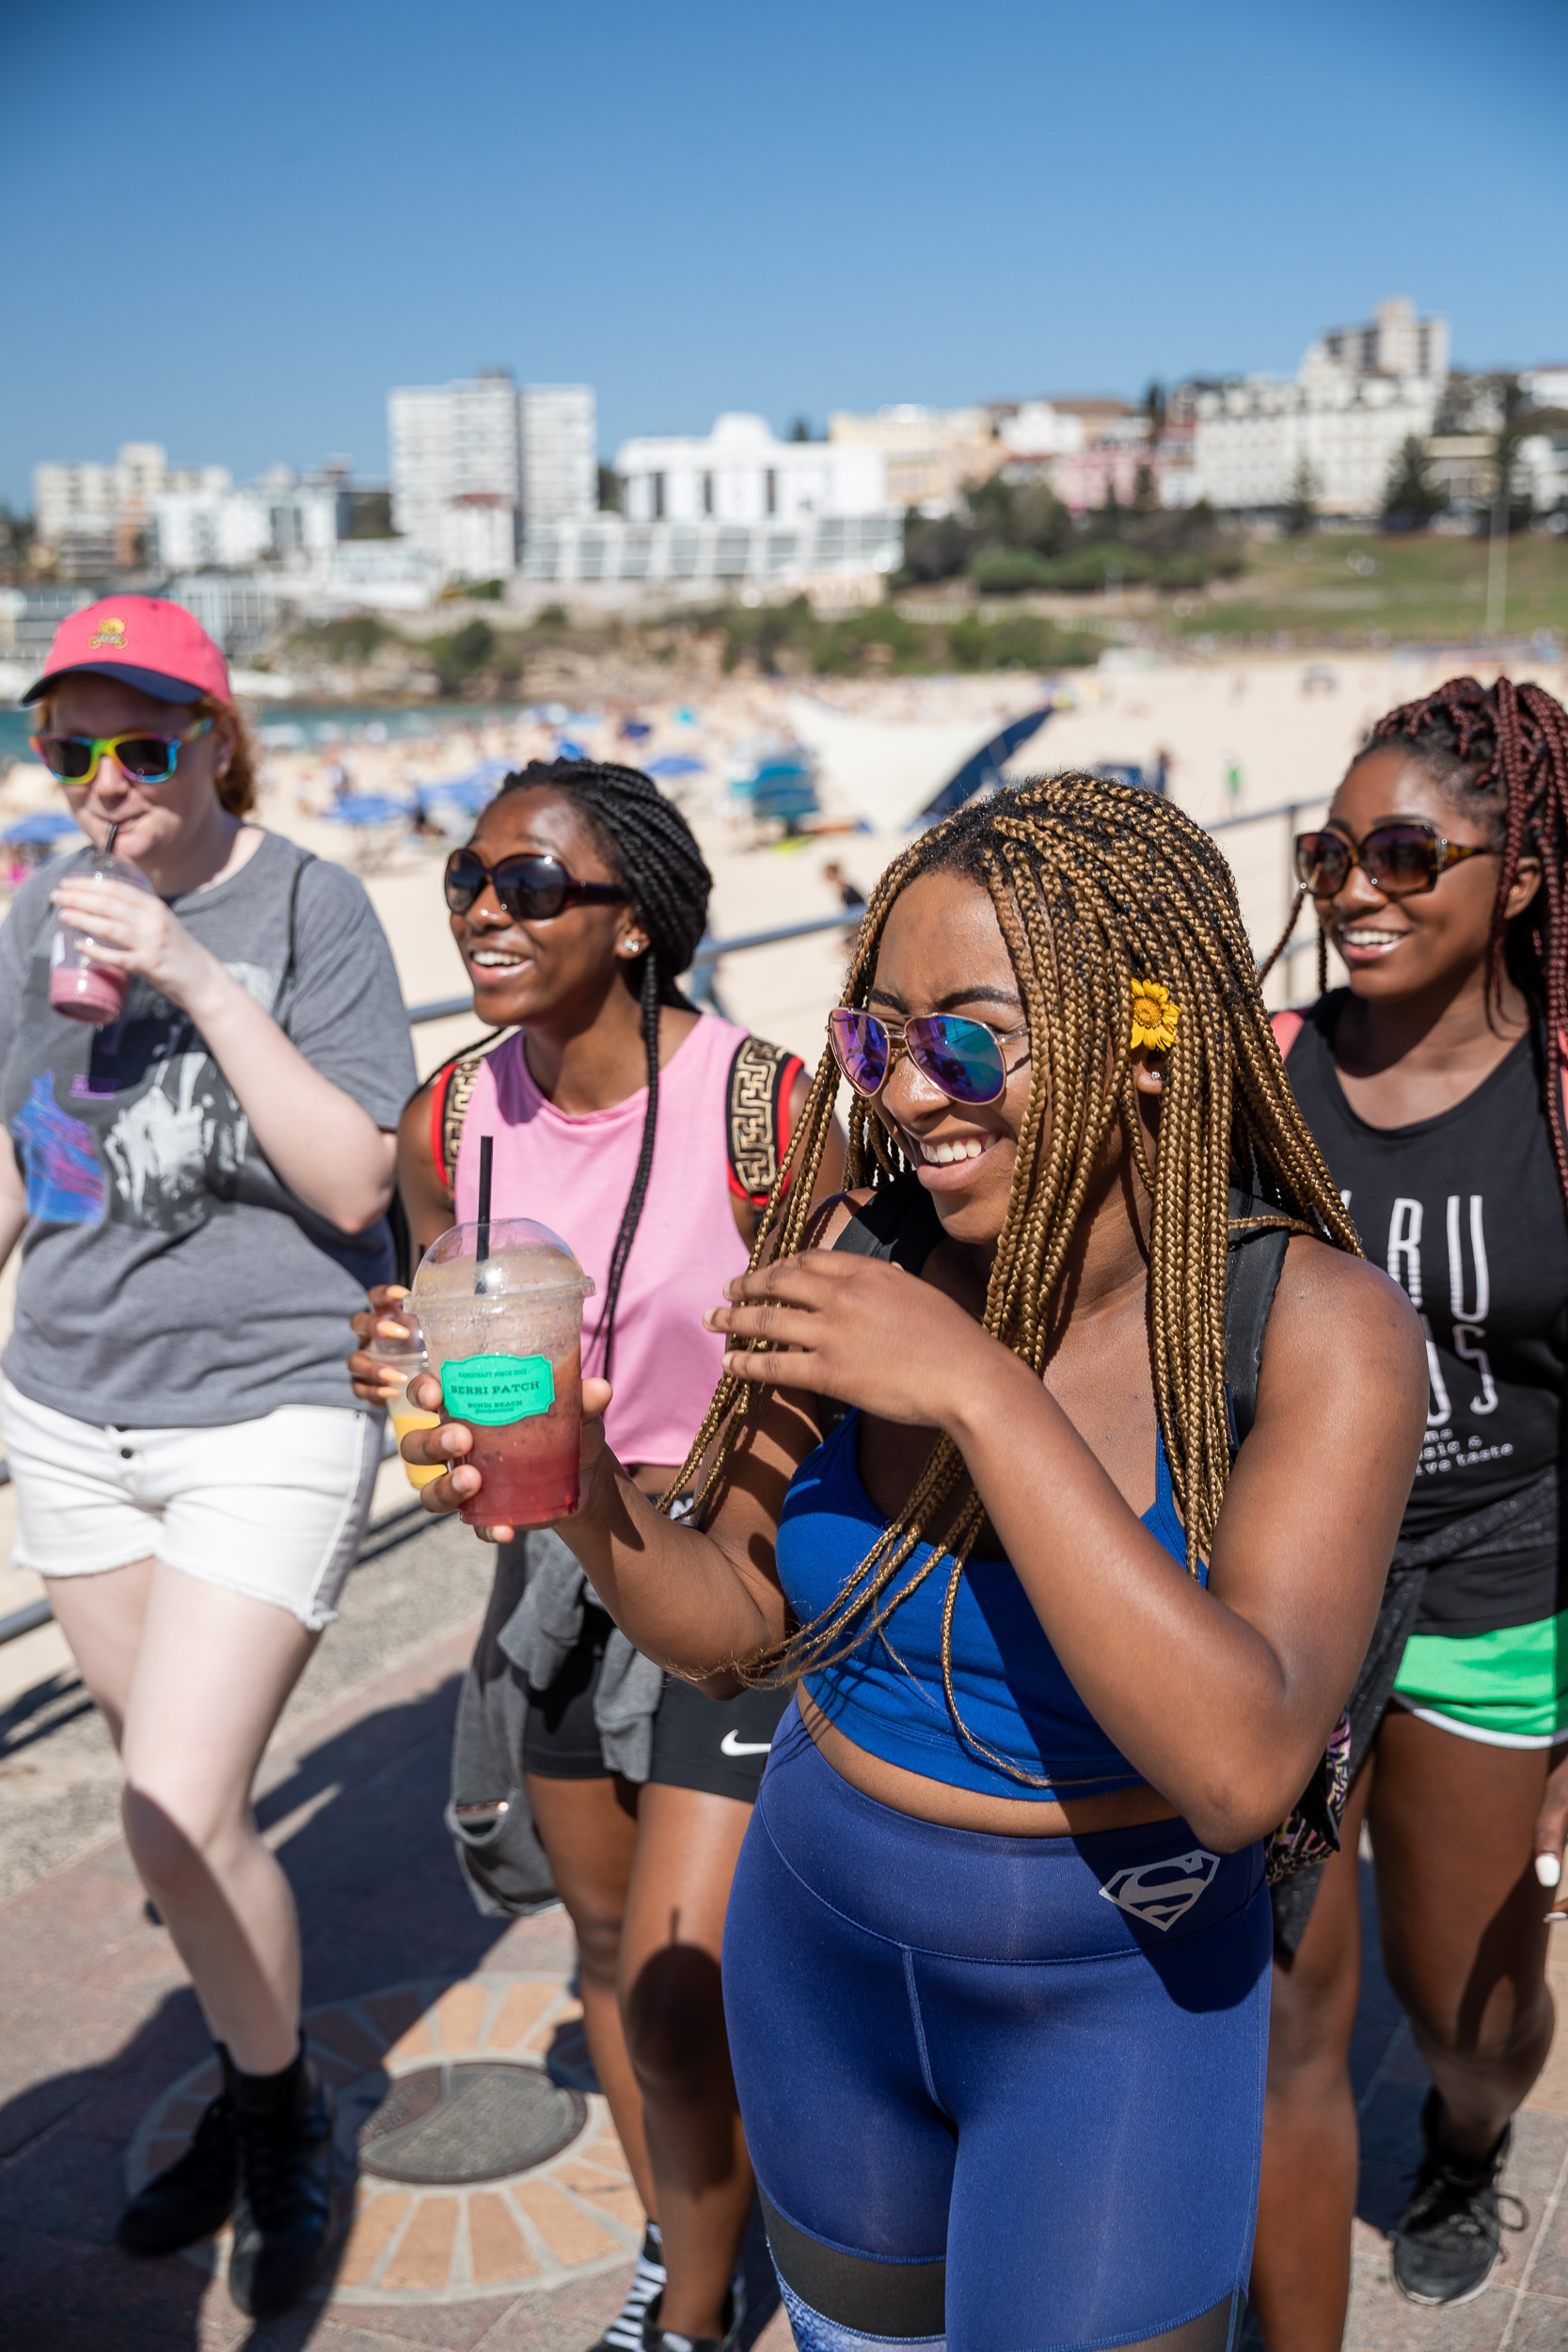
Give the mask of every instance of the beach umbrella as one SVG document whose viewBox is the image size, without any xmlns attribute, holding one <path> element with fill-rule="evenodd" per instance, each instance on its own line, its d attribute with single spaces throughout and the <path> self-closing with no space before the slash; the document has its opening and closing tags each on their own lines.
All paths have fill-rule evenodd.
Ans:
<svg viewBox="0 0 1568 2352">
<path fill-rule="evenodd" d="M 705 771 L 706 762 L 700 758 L 682 755 L 667 754 L 648 763 L 645 772 L 655 778 L 675 778 Z"/>
<path fill-rule="evenodd" d="M 60 811 L 43 810 L 26 817 L 8 827 L 0 836 L 8 845 L 20 846 L 46 845 L 80 832 L 73 818 Z"/>
<path fill-rule="evenodd" d="M 471 817 L 479 814 L 494 798 L 494 788 L 489 783 L 460 780 L 451 783 L 419 787 L 417 793 L 418 806 L 426 813 L 434 813 L 439 810 L 455 811 Z"/>
<path fill-rule="evenodd" d="M 622 739 L 634 741 L 645 739 L 653 731 L 649 723 L 634 718 L 627 718 L 623 721 L 619 729 L 619 733 Z"/>
<path fill-rule="evenodd" d="M 411 812 L 408 804 L 386 795 L 348 795 L 325 813 L 329 820 L 341 822 L 356 828 L 369 828 L 390 823 L 406 821 Z"/>
</svg>

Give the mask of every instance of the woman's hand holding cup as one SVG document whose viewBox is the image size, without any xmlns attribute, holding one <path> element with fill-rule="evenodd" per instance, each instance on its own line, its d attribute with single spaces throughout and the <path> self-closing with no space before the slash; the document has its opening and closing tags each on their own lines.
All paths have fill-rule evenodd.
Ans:
<svg viewBox="0 0 1568 2352">
<path fill-rule="evenodd" d="M 436 1426 L 412 1430 L 403 1438 L 400 1450 L 404 1462 L 419 1467 L 439 1467 L 447 1473 L 420 1489 L 424 1508 L 439 1517 L 455 1514 L 483 1491 L 483 1474 L 466 1459 L 474 1445 L 471 1431 L 460 1422 L 441 1422 Z M 611 1460 L 604 1436 L 604 1416 L 612 1394 L 610 1382 L 588 1377 L 581 1382 L 582 1408 L 579 1513 L 591 1503 L 596 1476 L 604 1463 Z M 441 1383 L 434 1374 L 421 1375 L 411 1382 L 408 1391 L 413 1402 L 425 1410 L 439 1413 L 444 1409 Z M 509 1524 L 498 1523 L 476 1527 L 474 1531 L 484 1541 L 505 1544 L 517 1532 Z"/>
</svg>

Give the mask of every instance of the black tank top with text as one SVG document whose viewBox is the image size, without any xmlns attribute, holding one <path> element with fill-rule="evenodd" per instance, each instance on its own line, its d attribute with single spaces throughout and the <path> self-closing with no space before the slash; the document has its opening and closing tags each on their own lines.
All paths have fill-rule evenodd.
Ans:
<svg viewBox="0 0 1568 2352">
<path fill-rule="evenodd" d="M 1287 1059 L 1291 1087 L 1349 1209 L 1367 1255 L 1402 1286 L 1420 1315 L 1427 1338 L 1430 1388 L 1426 1435 L 1401 1534 L 1412 1540 L 1431 1535 L 1451 1521 L 1518 1494 L 1560 1460 L 1563 1438 L 1562 1395 L 1568 1358 L 1568 1229 L 1543 1101 L 1541 1033 L 1527 1034 L 1474 1092 L 1439 1117 L 1395 1129 L 1373 1128 L 1354 1113 L 1340 1086 L 1329 1044 L 1347 991 L 1328 993 L 1307 1016 Z M 1538 1621 L 1568 1607 L 1568 1579 L 1558 1540 L 1527 1549 L 1463 1556 L 1429 1570 L 1417 1630 L 1453 1635 L 1474 1634 Z"/>
</svg>

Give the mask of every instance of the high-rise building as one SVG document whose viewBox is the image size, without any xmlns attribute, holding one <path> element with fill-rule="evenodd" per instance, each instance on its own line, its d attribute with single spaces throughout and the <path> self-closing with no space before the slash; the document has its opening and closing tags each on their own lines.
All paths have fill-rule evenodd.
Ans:
<svg viewBox="0 0 1568 2352">
<path fill-rule="evenodd" d="M 1449 332 L 1448 321 L 1440 317 L 1419 318 L 1408 297 L 1392 297 L 1379 305 L 1372 322 L 1325 331 L 1320 339 L 1323 352 L 1336 366 L 1353 376 L 1411 377 L 1442 382 L 1449 373 Z"/>
<path fill-rule="evenodd" d="M 154 443 L 122 444 L 114 464 L 43 462 L 33 469 L 35 531 L 39 547 L 53 555 L 55 569 L 62 578 L 92 580 L 137 566 L 149 554 L 146 540 L 158 497 L 166 490 L 221 492 L 230 486 L 230 473 L 223 467 L 169 469 L 165 449 Z"/>
<path fill-rule="evenodd" d="M 1259 515 L 1275 513 L 1304 492 L 1325 515 L 1369 518 L 1379 512 L 1393 466 L 1406 440 L 1431 436 L 1441 401 L 1448 369 L 1448 324 L 1440 318 L 1419 319 L 1408 300 L 1382 303 L 1373 323 L 1332 330 L 1310 345 L 1293 380 L 1260 375 L 1204 388 L 1183 405 L 1195 416 L 1193 494 L 1225 512 Z"/>
<path fill-rule="evenodd" d="M 596 407 L 592 387 L 531 385 L 519 389 L 509 372 L 494 371 L 442 386 L 395 389 L 388 396 L 388 431 L 394 525 L 450 577 L 491 577 L 515 571 L 524 530 L 592 515 L 597 507 Z"/>
<path fill-rule="evenodd" d="M 524 385 L 519 397 L 524 523 L 525 532 L 558 522 L 578 520 L 596 512 L 598 503 L 596 404 L 594 389 L 586 385 Z"/>
<path fill-rule="evenodd" d="M 515 567 L 517 527 L 523 503 L 518 389 L 509 372 L 496 371 L 442 386 L 395 389 L 388 394 L 388 410 L 393 524 L 422 553 L 444 564 L 451 528 L 446 517 L 454 501 L 476 495 L 499 501 L 511 516 L 511 568 Z"/>
</svg>

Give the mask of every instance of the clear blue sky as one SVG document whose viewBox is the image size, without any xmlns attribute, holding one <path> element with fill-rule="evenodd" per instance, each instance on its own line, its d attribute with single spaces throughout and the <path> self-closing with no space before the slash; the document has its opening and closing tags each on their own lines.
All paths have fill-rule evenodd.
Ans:
<svg viewBox="0 0 1568 2352">
<path fill-rule="evenodd" d="M 0 392 L 0 497 L 24 505 L 36 459 L 108 457 L 122 438 L 161 439 L 177 462 L 227 462 L 238 475 L 345 451 L 371 475 L 385 469 L 385 389 L 508 363 L 525 379 L 594 383 L 606 454 L 630 431 L 703 430 L 726 406 L 823 421 L 829 408 L 1103 389 L 1135 395 L 1152 374 L 1294 366 L 1311 335 L 1400 291 L 1452 317 L 1458 360 L 1482 366 L 1568 356 L 1568 14 L 1556 0 L 1333 0 L 1058 6 L 1058 0 L 804 0 L 767 9 L 741 0 L 19 0 L 0 9 L 0 215 L 8 224 L 10 328 Z"/>
</svg>

